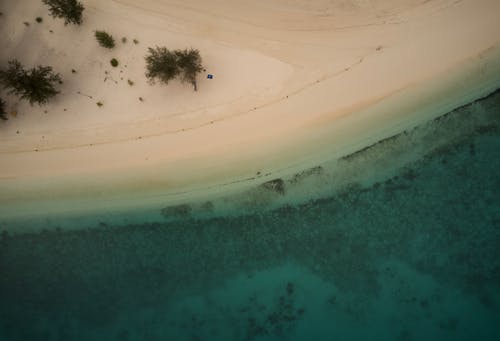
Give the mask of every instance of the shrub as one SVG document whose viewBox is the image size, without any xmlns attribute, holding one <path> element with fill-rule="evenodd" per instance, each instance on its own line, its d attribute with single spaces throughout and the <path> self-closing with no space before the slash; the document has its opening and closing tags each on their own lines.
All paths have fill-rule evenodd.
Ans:
<svg viewBox="0 0 500 341">
<path fill-rule="evenodd" d="M 42 17 L 38 17 L 35 19 L 37 23 L 42 23 L 43 19 Z"/>
<path fill-rule="evenodd" d="M 28 27 L 29 25 L 30 27 L 30 23 L 28 22 L 24 22 L 23 24 Z"/>
<path fill-rule="evenodd" d="M 139 42 L 137 39 L 133 39 L 133 43 L 136 44 L 140 43 Z"/>
<path fill-rule="evenodd" d="M 103 105 L 103 103 L 102 102 L 98 102 L 95 104 L 99 107 L 102 107 Z"/>
<path fill-rule="evenodd" d="M 61 18 L 65 20 L 65 25 L 70 24 L 76 24 L 80 25 L 82 22 L 82 15 L 84 7 L 81 3 L 76 0 L 42 0 L 43 3 L 49 6 L 49 10 L 51 14 L 54 18 Z"/>
<path fill-rule="evenodd" d="M 114 39 L 111 35 L 104 31 L 95 31 L 95 35 L 96 39 L 101 46 L 106 48 L 111 49 L 115 47 L 115 43 Z"/>
<path fill-rule="evenodd" d="M 121 41 L 123 42 L 121 43 L 126 43 L 127 42 L 127 38 L 126 37 L 122 37 Z"/>
<path fill-rule="evenodd" d="M 60 93 L 54 87 L 54 83 L 58 82 L 62 82 L 59 74 L 53 73 L 51 67 L 45 66 L 38 66 L 29 70 L 25 70 L 17 59 L 8 62 L 8 68 L 5 70 L 0 70 L 0 81 L 6 89 L 10 89 L 10 93 L 20 96 L 20 98 L 28 100 L 32 106 L 34 103 L 43 104 L 47 103 L 49 99 Z"/>
<path fill-rule="evenodd" d="M 134 82 L 132 80 L 128 79 L 128 81 L 127 81 L 130 86 L 133 86 L 134 84 Z"/>
<path fill-rule="evenodd" d="M 7 120 L 7 114 L 5 108 L 6 103 L 0 98 L 0 119 L 3 120 Z"/>
<path fill-rule="evenodd" d="M 116 58 L 112 58 L 110 61 L 110 63 L 113 67 L 117 67 L 119 64 L 118 60 Z"/>
</svg>

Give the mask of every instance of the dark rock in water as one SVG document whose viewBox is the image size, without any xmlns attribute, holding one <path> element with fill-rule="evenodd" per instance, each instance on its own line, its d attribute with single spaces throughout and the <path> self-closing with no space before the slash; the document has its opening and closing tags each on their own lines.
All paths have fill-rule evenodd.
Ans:
<svg viewBox="0 0 500 341">
<path fill-rule="evenodd" d="M 284 195 L 285 193 L 285 183 L 282 179 L 278 178 L 278 179 L 271 180 L 262 184 L 262 187 L 268 190 L 273 191 L 281 195 Z"/>
<path fill-rule="evenodd" d="M 166 207 L 165 208 L 161 210 L 161 213 L 164 217 L 169 218 L 186 218 L 190 217 L 192 211 L 192 207 L 188 204 L 183 204 L 179 205 Z"/>
<path fill-rule="evenodd" d="M 309 177 L 322 174 L 323 172 L 323 167 L 321 166 L 317 166 L 309 169 L 307 169 L 294 175 L 290 181 L 289 182 L 293 184 L 293 183 L 297 183 Z"/>
</svg>

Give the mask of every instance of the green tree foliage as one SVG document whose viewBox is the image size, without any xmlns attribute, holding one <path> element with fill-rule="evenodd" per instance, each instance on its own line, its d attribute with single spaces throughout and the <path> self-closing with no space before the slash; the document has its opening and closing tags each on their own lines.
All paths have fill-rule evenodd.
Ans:
<svg viewBox="0 0 500 341">
<path fill-rule="evenodd" d="M 201 57 L 198 50 L 190 49 L 171 51 L 164 47 L 148 48 L 149 53 L 146 57 L 146 76 L 153 84 L 156 79 L 165 84 L 179 76 L 181 81 L 193 84 L 195 91 L 197 90 L 196 79 L 197 74 L 203 70 Z"/>
<path fill-rule="evenodd" d="M 37 103 L 40 105 L 47 103 L 49 99 L 60 93 L 54 87 L 54 83 L 61 82 L 60 75 L 52 72 L 52 68 L 47 66 L 38 66 L 29 70 L 25 70 L 22 66 L 20 62 L 16 60 L 13 60 L 8 62 L 8 68 L 5 70 L 0 70 L 0 81 L 6 89 L 9 89 L 10 93 L 18 96 L 22 99 L 28 100 L 31 105 Z"/>
<path fill-rule="evenodd" d="M 196 77 L 203 69 L 201 57 L 198 50 L 192 49 L 185 49 L 183 50 L 179 50 L 173 51 L 177 58 L 177 64 L 181 71 L 181 81 L 185 82 L 190 83 L 194 86 L 195 92 L 197 89 Z"/>
<path fill-rule="evenodd" d="M 146 62 L 146 77 L 153 83 L 157 80 L 163 83 L 168 84 L 169 81 L 173 79 L 178 75 L 180 71 L 177 64 L 177 58 L 175 54 L 164 47 L 156 47 L 155 49 L 151 48 L 148 49 L 149 53 L 145 58 Z"/>
<path fill-rule="evenodd" d="M 3 120 L 7 120 L 7 114 L 5 108 L 6 103 L 0 98 L 0 119 Z"/>
<path fill-rule="evenodd" d="M 114 39 L 111 35 L 104 31 L 95 31 L 95 35 L 96 39 L 101 46 L 106 48 L 111 49 L 115 47 L 115 43 Z"/>
<path fill-rule="evenodd" d="M 42 0 L 43 3 L 49 6 L 49 10 L 51 14 L 54 18 L 62 18 L 65 20 L 65 24 L 76 24 L 80 25 L 82 22 L 82 15 L 84 7 L 81 3 L 76 0 Z"/>
</svg>

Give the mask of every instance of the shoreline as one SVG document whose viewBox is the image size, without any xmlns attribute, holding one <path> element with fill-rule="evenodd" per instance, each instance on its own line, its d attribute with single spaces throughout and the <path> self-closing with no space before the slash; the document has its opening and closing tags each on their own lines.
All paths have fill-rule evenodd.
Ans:
<svg viewBox="0 0 500 341">
<path fill-rule="evenodd" d="M 227 216 L 237 216 L 255 213 L 255 210 L 269 211 L 291 206 L 303 206 L 312 201 L 319 200 L 351 191 L 353 185 L 363 188 L 372 186 L 380 181 L 385 182 L 396 173 L 438 149 L 453 142 L 457 137 L 460 141 L 481 126 L 481 117 L 476 123 L 474 118 L 464 131 L 455 132 L 455 136 L 445 136 L 435 145 L 433 144 L 411 153 L 405 153 L 392 161 L 390 154 L 381 158 L 382 162 L 392 162 L 385 165 L 383 170 L 374 168 L 370 176 L 356 170 L 361 164 L 361 168 L 372 167 L 373 159 L 371 152 L 380 153 L 386 144 L 400 143 L 400 139 L 404 139 L 410 134 L 418 133 L 445 119 L 450 115 L 461 121 L 459 115 L 463 118 L 462 110 L 470 111 L 475 106 L 498 95 L 500 88 L 443 114 L 383 139 L 354 152 L 335 159 L 323 160 L 320 165 L 281 174 L 282 178 L 276 178 L 274 174 L 266 174 L 236 181 L 242 187 L 232 186 L 236 183 L 225 183 L 187 193 L 190 200 L 166 201 L 162 199 L 160 203 L 152 195 L 141 199 L 132 198 L 134 205 L 127 206 L 120 202 L 114 207 L 102 207 L 98 211 L 95 205 L 79 206 L 86 207 L 89 211 L 72 211 L 62 210 L 56 213 L 13 216 L 0 222 L 0 229 L 13 233 L 27 233 L 56 228 L 71 229 L 80 229 L 141 224 L 155 224 L 194 218 L 191 214 L 202 215 L 194 219 L 209 219 Z M 249 211 L 241 210 L 247 205 L 248 197 L 256 196 L 261 202 L 254 202 L 248 207 Z M 339 178 L 325 190 L 325 177 Z M 339 169 L 345 163 L 354 161 L 356 165 L 354 169 Z M 404 152 L 405 145 L 401 145 L 391 152 L 396 154 Z M 286 196 L 277 185 L 276 181 L 286 184 Z M 40 211 L 55 206 L 53 202 L 44 207 L 38 207 Z M 218 207 L 214 212 L 214 202 Z M 292 189 L 287 187 L 293 183 Z M 306 188 L 306 193 L 301 192 Z"/>
<path fill-rule="evenodd" d="M 314 56 L 293 57 L 270 46 L 264 54 L 265 47 L 253 48 L 262 38 L 246 38 L 241 40 L 229 36 L 198 37 L 188 24 L 185 29 L 192 42 L 209 46 L 215 38 L 224 39 L 225 53 L 246 58 L 274 75 L 251 78 L 248 83 L 232 74 L 220 82 L 226 86 L 236 84 L 234 92 L 212 88 L 214 83 L 203 83 L 205 93 L 196 98 L 181 87 L 171 86 L 167 89 L 140 87 L 140 91 L 149 91 L 153 96 L 145 110 L 157 111 L 161 96 L 169 91 L 182 97 L 173 103 L 164 118 L 147 113 L 142 122 L 123 109 L 121 104 L 109 104 L 110 108 L 82 120 L 84 129 L 65 132 L 74 123 L 66 117 L 59 126 L 40 129 L 35 124 L 47 125 L 56 119 L 37 118 L 19 120 L 32 130 L 17 140 L 10 125 L 1 140 L 0 161 L 4 166 L 0 174 L 0 224 L 31 218 L 41 219 L 59 215 L 79 215 L 134 210 L 149 207 L 162 207 L 210 198 L 235 195 L 270 180 L 291 175 L 360 150 L 378 141 L 426 122 L 493 92 L 500 87 L 500 43 L 492 33 L 471 45 L 464 47 L 459 38 L 461 28 L 453 20 L 467 13 L 473 3 L 465 3 L 427 19 L 422 15 L 430 9 L 423 8 L 421 13 L 400 15 L 412 23 L 431 25 L 428 30 L 414 36 L 416 42 L 407 43 L 397 29 L 383 27 L 349 32 L 332 30 L 331 34 L 343 44 L 346 39 L 358 39 L 357 44 L 379 44 L 378 35 L 382 35 L 381 41 L 401 40 L 400 45 L 395 44 L 395 50 L 371 48 L 360 55 L 355 50 L 320 47 L 326 51 L 340 51 L 338 61 L 329 64 L 324 60 L 323 69 L 315 70 Z M 427 47 L 431 52 L 406 75 L 399 71 L 410 67 L 409 62 L 419 60 L 411 56 L 411 51 Z M 457 51 L 439 50 L 439 43 L 451 38 L 457 41 Z M 430 43 L 424 40 L 432 32 L 433 26 L 443 28 L 443 33 Z M 492 22 L 473 22 L 481 32 L 499 26 Z M 488 0 L 476 5 L 481 13 L 487 13 L 490 6 L 499 6 Z M 236 97 L 253 87 L 252 82 L 258 82 L 258 89 L 247 97 Z M 113 85 L 99 85 L 107 95 L 116 90 Z M 61 111 L 68 104 L 62 100 L 52 109 Z M 237 27 L 250 35 L 252 31 L 244 23 Z M 77 140 L 94 143 L 71 148 Z M 192 107 L 181 102 L 192 99 L 196 102 Z M 127 11 L 126 7 L 117 9 L 118 17 Z M 213 24 L 213 18 L 204 18 L 203 24 Z M 82 112 L 90 112 L 90 104 L 84 104 Z M 42 133 L 46 135 L 43 143 L 36 142 Z M 175 126 L 175 133 L 160 133 Z M 120 136 L 137 136 L 142 137 L 122 140 Z M 149 19 L 148 14 L 140 13 L 140 20 Z M 245 44 L 254 50 L 249 52 L 240 47 Z M 67 142 L 68 148 L 52 148 Z M 268 31 L 281 38 L 282 32 Z M 159 26 L 165 20 L 154 17 Z M 319 39 L 308 32 L 304 37 Z M 213 112 L 207 104 L 209 100 L 214 105 Z M 301 47 L 288 47 L 297 53 Z M 139 68 L 132 73 L 137 76 L 142 72 Z M 396 61 L 397 68 L 387 67 Z M 129 52 L 136 58 L 140 52 Z M 208 62 L 214 64 L 215 54 Z M 95 131 L 97 121 L 102 126 Z M 234 103 L 227 99 L 234 95 Z M 227 70 L 219 69 L 221 76 Z M 110 118 L 99 118 L 104 114 Z"/>
</svg>

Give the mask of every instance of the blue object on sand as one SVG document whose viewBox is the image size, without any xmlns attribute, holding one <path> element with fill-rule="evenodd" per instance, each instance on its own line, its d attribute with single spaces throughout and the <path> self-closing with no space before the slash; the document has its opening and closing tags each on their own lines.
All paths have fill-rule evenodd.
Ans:
<svg viewBox="0 0 500 341">
<path fill-rule="evenodd" d="M 208 74 L 207 77 L 209 79 L 213 79 L 213 75 L 212 74 Z"/>
</svg>

